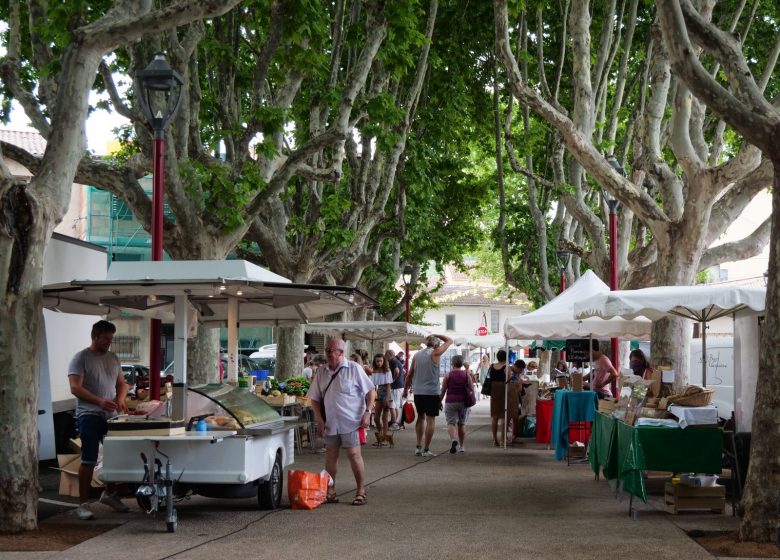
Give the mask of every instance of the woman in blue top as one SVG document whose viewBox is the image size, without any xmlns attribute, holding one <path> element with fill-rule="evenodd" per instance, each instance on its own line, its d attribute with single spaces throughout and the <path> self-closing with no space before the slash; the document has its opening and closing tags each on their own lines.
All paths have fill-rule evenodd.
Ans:
<svg viewBox="0 0 780 560">
<path fill-rule="evenodd" d="M 464 452 L 465 428 L 469 414 L 469 408 L 465 407 L 466 393 L 466 387 L 469 386 L 474 391 L 473 381 L 466 371 L 462 370 L 464 362 L 462 355 L 454 355 L 451 360 L 452 370 L 444 376 L 441 388 L 440 400 L 445 403 L 444 410 L 451 442 L 450 453 Z"/>
</svg>

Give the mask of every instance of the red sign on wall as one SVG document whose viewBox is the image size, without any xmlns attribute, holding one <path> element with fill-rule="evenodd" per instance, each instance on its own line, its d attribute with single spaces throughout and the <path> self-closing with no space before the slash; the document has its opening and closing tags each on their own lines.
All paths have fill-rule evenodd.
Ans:
<svg viewBox="0 0 780 560">
<path fill-rule="evenodd" d="M 477 335 L 480 336 L 487 336 L 488 334 L 488 330 L 486 326 L 480 326 L 477 330 Z"/>
</svg>

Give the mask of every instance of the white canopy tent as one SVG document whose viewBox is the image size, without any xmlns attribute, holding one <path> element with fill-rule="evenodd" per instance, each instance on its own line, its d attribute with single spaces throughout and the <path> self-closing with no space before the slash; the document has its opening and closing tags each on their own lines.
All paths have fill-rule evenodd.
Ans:
<svg viewBox="0 0 780 560">
<path fill-rule="evenodd" d="M 630 319 L 642 316 L 656 320 L 669 316 L 677 316 L 702 322 L 702 352 L 706 357 L 706 322 L 724 316 L 731 315 L 744 310 L 755 312 L 763 311 L 765 307 L 766 289 L 741 287 L 720 284 L 695 286 L 664 286 L 633 290 L 616 291 L 596 295 L 582 301 L 575 305 L 575 316 L 588 320 L 597 317 L 612 320 L 617 317 Z M 702 361 L 702 384 L 706 387 L 706 361 Z"/>
<path fill-rule="evenodd" d="M 465 345 L 471 348 L 505 348 L 507 345 L 513 348 L 523 348 L 531 345 L 533 341 L 527 340 L 507 340 L 503 334 L 497 333 L 484 336 L 473 335 L 454 337 L 454 344 L 460 346 Z"/>
<path fill-rule="evenodd" d="M 757 317 L 765 308 L 766 288 L 749 288 L 726 285 L 682 286 L 657 287 L 631 291 L 619 291 L 585 300 L 576 309 L 578 316 L 597 314 L 604 316 L 632 316 L 638 313 L 656 319 L 671 315 L 676 315 L 703 322 L 731 314 L 734 320 L 734 402 L 737 426 L 742 430 L 750 431 L 757 383 L 758 360 L 760 339 L 760 325 Z M 702 329 L 702 354 L 706 357 L 706 329 Z M 706 362 L 703 362 L 703 384 L 706 384 Z"/>
<path fill-rule="evenodd" d="M 352 341 L 359 340 L 371 342 L 381 342 L 404 341 L 412 343 L 417 342 L 422 342 L 432 333 L 424 327 L 404 322 L 378 321 L 353 321 L 351 322 L 335 322 L 313 323 L 308 324 L 304 327 L 307 333 L 314 333 L 326 336 L 337 337 Z"/>
<path fill-rule="evenodd" d="M 607 319 L 596 317 L 577 319 L 574 314 L 574 307 L 576 303 L 590 296 L 597 294 L 609 293 L 609 287 L 590 270 L 585 272 L 578 280 L 558 296 L 537 310 L 527 314 L 507 319 L 504 326 L 504 334 L 507 339 L 557 339 L 574 338 L 625 337 L 649 339 L 652 326 L 651 320 L 639 317 L 629 320 L 619 318 Z"/>
</svg>

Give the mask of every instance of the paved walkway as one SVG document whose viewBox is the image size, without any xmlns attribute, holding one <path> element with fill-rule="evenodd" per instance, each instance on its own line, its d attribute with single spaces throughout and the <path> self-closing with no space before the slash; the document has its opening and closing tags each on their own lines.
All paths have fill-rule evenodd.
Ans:
<svg viewBox="0 0 780 560">
<path fill-rule="evenodd" d="M 656 497 L 649 505 L 641 504 L 637 520 L 629 519 L 627 498 L 617 499 L 605 481 L 596 481 L 588 464 L 571 465 L 554 461 L 552 451 L 527 439 L 526 444 L 504 450 L 492 446 L 487 400 L 481 400 L 473 410 L 464 453 L 448 454 L 449 443 L 442 416 L 431 448 L 439 455 L 429 460 L 414 456 L 414 427 L 396 433 L 395 449 L 364 447 L 368 481 L 368 505 L 361 507 L 350 506 L 355 484 L 344 456 L 336 485 L 342 501 L 310 511 L 294 511 L 287 508 L 286 487 L 283 508 L 272 512 L 257 511 L 255 500 L 219 500 L 196 497 L 178 504 L 179 520 L 177 533 L 166 534 L 164 520 L 147 516 L 134 507 L 129 514 L 117 514 L 102 506 L 94 507 L 99 519 L 91 523 L 123 523 L 119 527 L 61 553 L 3 553 L 3 559 L 176 559 L 265 558 L 299 560 L 303 558 L 383 559 L 480 558 L 547 559 L 704 559 L 713 557 L 684 534 L 688 529 L 735 529 L 738 521 L 729 515 L 701 514 L 666 515 Z M 306 450 L 295 459 L 297 469 L 316 471 L 323 469 L 323 456 Z M 53 518 L 81 523 L 69 511 Z"/>
</svg>

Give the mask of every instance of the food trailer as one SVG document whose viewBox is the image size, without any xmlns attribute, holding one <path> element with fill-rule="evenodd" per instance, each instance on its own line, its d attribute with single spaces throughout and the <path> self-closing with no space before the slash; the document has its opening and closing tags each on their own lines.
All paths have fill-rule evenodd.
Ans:
<svg viewBox="0 0 780 560">
<path fill-rule="evenodd" d="M 44 287 L 44 307 L 62 312 L 101 315 L 109 320 L 124 312 L 174 322 L 174 381 L 163 405 L 149 408 L 146 415 L 124 415 L 111 420 L 104 443 L 103 482 L 138 484 L 136 495 L 140 506 L 150 513 L 165 506 L 167 531 L 174 532 L 178 524 L 172 498 L 191 492 L 210 497 L 244 498 L 256 495 L 260 508 L 277 508 L 282 497 L 283 469 L 294 462 L 294 418 L 282 417 L 274 408 L 237 383 L 238 325 L 292 325 L 377 302 L 355 289 L 347 287 L 297 284 L 250 263 L 237 261 L 194 261 L 114 262 L 104 280 L 75 281 Z M 228 383 L 187 388 L 187 337 L 194 334 L 198 324 L 210 327 L 228 327 Z"/>
</svg>

